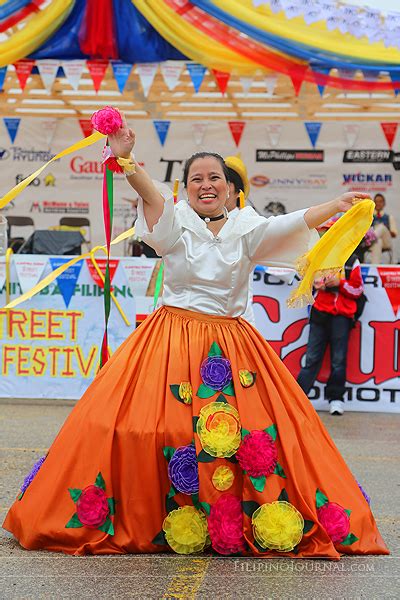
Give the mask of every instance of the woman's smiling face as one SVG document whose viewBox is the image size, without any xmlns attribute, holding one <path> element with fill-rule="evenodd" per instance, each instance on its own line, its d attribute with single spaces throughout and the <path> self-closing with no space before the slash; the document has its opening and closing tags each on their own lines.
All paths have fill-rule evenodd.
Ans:
<svg viewBox="0 0 400 600">
<path fill-rule="evenodd" d="M 203 158 L 198 158 L 194 160 L 189 169 L 187 183 L 187 192 L 190 205 L 198 214 L 209 216 L 219 216 L 223 211 L 229 192 L 229 186 L 220 163 L 215 157 L 208 156 Z"/>
</svg>

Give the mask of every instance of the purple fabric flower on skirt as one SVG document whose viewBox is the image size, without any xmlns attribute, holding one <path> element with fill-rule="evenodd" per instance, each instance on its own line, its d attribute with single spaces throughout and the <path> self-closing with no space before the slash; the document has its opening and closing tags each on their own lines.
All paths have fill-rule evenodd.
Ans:
<svg viewBox="0 0 400 600">
<path fill-rule="evenodd" d="M 228 359 L 216 356 L 205 358 L 201 366 L 200 372 L 203 383 L 213 390 L 222 390 L 232 381 L 232 374 L 230 361 Z"/>
<path fill-rule="evenodd" d="M 20 489 L 22 493 L 24 493 L 31 483 L 37 474 L 45 460 L 46 456 L 42 456 L 33 466 L 30 472 L 29 473 L 25 478 L 23 483 Z"/>
<path fill-rule="evenodd" d="M 199 485 L 198 466 L 195 448 L 193 444 L 185 446 L 179 447 L 178 446 L 169 462 L 168 469 L 168 474 L 172 484 L 177 491 L 187 494 L 197 493 L 199 489 Z"/>
<path fill-rule="evenodd" d="M 359 482 L 357 481 L 358 486 L 364 497 L 368 504 L 369 506 L 371 500 L 369 496 L 365 491 Z"/>
</svg>

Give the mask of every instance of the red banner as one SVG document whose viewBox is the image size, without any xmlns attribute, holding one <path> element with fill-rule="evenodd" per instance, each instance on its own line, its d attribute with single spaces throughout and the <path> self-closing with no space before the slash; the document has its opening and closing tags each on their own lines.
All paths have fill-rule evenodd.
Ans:
<svg viewBox="0 0 400 600">
<path fill-rule="evenodd" d="M 235 142 L 236 146 L 239 146 L 240 142 L 243 132 L 245 126 L 245 122 L 241 121 L 229 121 L 228 124 L 233 138 Z"/>
<path fill-rule="evenodd" d="M 91 276 L 95 283 L 102 289 L 104 289 L 104 284 L 94 265 L 90 259 L 86 259 L 86 263 L 88 267 Z M 119 259 L 110 259 L 109 264 L 110 282 L 112 282 L 117 268 L 119 263 Z M 97 264 L 104 276 L 105 274 L 107 259 L 96 259 Z"/>
<path fill-rule="evenodd" d="M 95 91 L 98 92 L 105 75 L 109 62 L 108 60 L 87 60 L 86 62 L 88 69 L 93 81 Z"/>
<path fill-rule="evenodd" d="M 391 267 L 377 267 L 377 270 L 380 276 L 382 282 L 382 286 L 385 290 L 393 310 L 395 318 L 397 315 L 397 313 L 400 306 L 400 269 Z"/>
<path fill-rule="evenodd" d="M 31 74 L 35 61 L 30 59 L 24 59 L 17 61 L 14 65 L 16 72 L 17 77 L 19 81 L 21 89 L 24 90 L 28 79 Z"/>
<path fill-rule="evenodd" d="M 383 131 L 388 144 L 391 150 L 393 143 L 397 130 L 398 126 L 398 123 L 394 122 L 384 122 L 386 123 L 381 123 L 381 127 Z"/>
</svg>

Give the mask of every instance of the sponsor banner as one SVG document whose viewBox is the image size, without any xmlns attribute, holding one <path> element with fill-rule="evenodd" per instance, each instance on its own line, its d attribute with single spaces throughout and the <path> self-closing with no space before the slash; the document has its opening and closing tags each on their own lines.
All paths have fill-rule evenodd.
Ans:
<svg viewBox="0 0 400 600">
<path fill-rule="evenodd" d="M 322 150 L 315 151 L 307 150 L 270 150 L 256 149 L 256 161 L 259 162 L 324 162 L 324 151 Z"/>
<path fill-rule="evenodd" d="M 400 365 L 398 351 L 398 339 L 400 327 L 400 321 L 396 320 L 387 288 L 382 281 L 379 269 L 370 266 L 364 275 L 365 293 L 368 299 L 360 320 L 351 332 L 348 355 L 345 406 L 346 411 L 388 412 L 400 413 Z M 297 377 L 304 359 L 308 338 L 308 309 L 287 309 L 286 300 L 293 286 L 260 267 L 254 272 L 254 309 L 257 327 L 293 375 Z M 329 374 L 329 355 L 327 352 L 320 372 L 309 396 L 314 407 L 318 410 L 328 410 L 329 406 L 325 398 L 325 389 Z M 390 271 L 396 271 L 396 293 L 400 288 L 400 268 L 394 267 Z"/>
<path fill-rule="evenodd" d="M 240 142 L 241 158 L 245 162 L 251 183 L 248 203 L 265 216 L 305 208 L 336 197 L 344 190 L 366 191 L 373 195 L 378 192 L 385 194 L 387 210 L 400 226 L 400 204 L 397 199 L 400 182 L 400 151 L 397 145 L 398 131 L 391 151 L 384 140 L 380 122 L 359 122 L 356 142 L 352 147 L 335 122 L 325 121 L 318 140 L 318 147 L 313 149 L 307 138 L 304 122 L 291 122 L 290 127 L 282 122 L 266 121 L 260 127 L 260 122 L 242 120 L 246 125 Z M 27 187 L 6 209 L 6 215 L 32 215 L 36 229 L 47 229 L 58 225 L 63 216 L 85 216 L 90 222 L 90 241 L 95 245 L 104 243 L 104 228 L 102 220 L 101 199 L 102 173 L 101 156 L 102 142 L 54 162 Z M 172 187 L 175 179 L 182 180 L 185 159 L 195 152 L 204 149 L 210 149 L 224 156 L 231 155 L 235 146 L 227 121 L 171 121 L 168 132 L 155 133 L 153 121 L 138 119 L 134 124 L 137 140 L 135 153 L 151 177 Z M 0 189 L 8 190 L 52 157 L 54 153 L 71 145 L 83 137 L 79 119 L 71 118 L 59 120 L 49 150 L 48 137 L 43 134 L 42 119 L 23 117 L 13 143 L 4 126 L 0 127 Z M 127 183 L 123 175 L 114 175 L 114 235 L 131 227 L 134 217 L 132 204 L 137 195 Z M 400 260 L 400 236 L 393 239 L 395 252 L 394 261 Z M 125 251 L 129 252 L 129 244 L 125 244 Z M 122 254 L 123 250 L 118 249 L 114 253 Z M 181 197 L 185 196 L 181 185 Z M 92 133 L 89 125 L 87 133 Z"/>
<path fill-rule="evenodd" d="M 74 399 L 79 399 L 92 381 L 98 370 L 104 327 L 104 303 L 103 290 L 95 284 L 84 261 L 75 285 L 74 293 L 67 308 L 58 284 L 54 282 L 20 307 L 9 311 L 0 308 L 0 397 Z M 108 341 L 111 355 L 120 346 L 134 329 L 136 319 L 134 299 L 123 269 L 117 269 L 113 282 L 114 293 L 130 323 L 126 325 L 112 300 L 108 331 Z M 22 293 L 15 269 L 14 256 L 11 263 L 11 297 L 15 298 Z M 5 306 L 5 289 L 4 282 L 0 289 L 0 305 Z M 45 257 L 47 261 L 44 277 L 51 272 L 50 257 Z M 36 261 L 39 257 L 26 255 L 24 259 Z"/>
</svg>

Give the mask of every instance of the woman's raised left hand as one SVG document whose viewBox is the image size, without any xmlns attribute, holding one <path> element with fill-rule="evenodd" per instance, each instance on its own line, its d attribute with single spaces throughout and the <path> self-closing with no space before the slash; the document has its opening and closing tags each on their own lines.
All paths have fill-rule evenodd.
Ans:
<svg viewBox="0 0 400 600">
<path fill-rule="evenodd" d="M 337 206 L 337 212 L 346 212 L 355 204 L 357 200 L 370 199 L 370 195 L 368 193 L 354 192 L 347 192 L 336 198 Z"/>
</svg>

